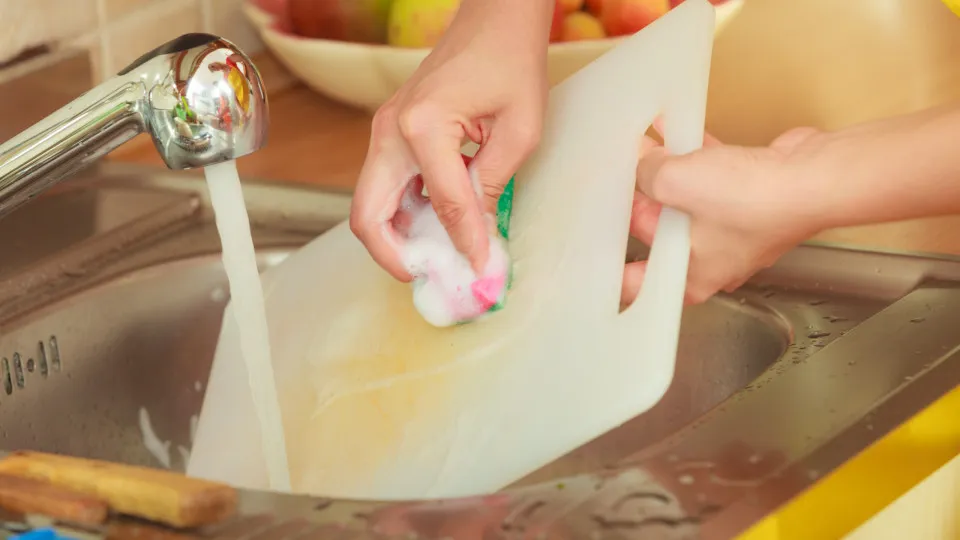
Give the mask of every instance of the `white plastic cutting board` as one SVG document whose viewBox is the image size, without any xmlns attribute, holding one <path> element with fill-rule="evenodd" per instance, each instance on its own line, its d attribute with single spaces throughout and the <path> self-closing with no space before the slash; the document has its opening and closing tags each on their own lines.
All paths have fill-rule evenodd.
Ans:
<svg viewBox="0 0 960 540">
<path fill-rule="evenodd" d="M 294 491 L 341 497 L 386 499 L 460 496 L 494 491 L 652 407 L 664 395 L 673 375 L 689 250 L 689 223 L 684 215 L 666 209 L 662 215 L 644 287 L 632 308 L 617 314 L 640 138 L 659 112 L 664 115 L 666 145 L 676 154 L 701 147 L 714 23 L 714 8 L 705 0 L 689 0 L 552 90 L 542 147 L 518 173 L 510 247 L 515 260 L 515 279 L 505 309 L 480 322 L 442 330 L 430 326 L 413 310 L 410 288 L 394 281 L 378 268 L 344 222 L 263 275 L 267 309 Z M 187 473 L 241 486 L 266 489 L 267 482 L 257 426 L 232 314 L 227 310 Z"/>
</svg>

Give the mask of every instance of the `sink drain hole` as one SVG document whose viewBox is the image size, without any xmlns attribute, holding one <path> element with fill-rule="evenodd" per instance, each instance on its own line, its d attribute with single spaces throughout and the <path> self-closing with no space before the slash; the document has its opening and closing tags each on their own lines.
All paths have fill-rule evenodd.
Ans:
<svg viewBox="0 0 960 540">
<path fill-rule="evenodd" d="M 13 390 L 13 386 L 10 371 L 9 360 L 4 356 L 0 362 L 0 378 L 2 378 L 5 393 L 8 395 L 12 394 Z"/>
<path fill-rule="evenodd" d="M 44 344 L 41 340 L 38 343 L 39 354 L 38 355 L 39 361 L 38 359 L 40 373 L 42 377 L 47 377 L 48 373 L 48 363 L 47 356 Z"/>
<path fill-rule="evenodd" d="M 13 372 L 17 388 L 22 389 L 24 388 L 25 384 L 23 367 L 21 357 L 19 353 L 14 353 L 13 358 L 13 363 L 14 367 Z"/>
</svg>

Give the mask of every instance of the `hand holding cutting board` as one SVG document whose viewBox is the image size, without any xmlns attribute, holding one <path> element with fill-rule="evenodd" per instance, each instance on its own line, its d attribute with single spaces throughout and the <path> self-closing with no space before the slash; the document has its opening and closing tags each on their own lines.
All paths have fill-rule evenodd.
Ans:
<svg viewBox="0 0 960 540">
<path fill-rule="evenodd" d="M 686 293 L 686 303 L 701 303 L 721 290 L 731 292 L 798 244 L 827 229 L 960 213 L 960 158 L 954 148 L 955 133 L 960 129 L 960 105 L 954 105 L 863 124 L 831 133 L 803 127 L 787 131 L 766 147 L 747 148 L 723 144 L 708 136 L 703 149 L 684 156 L 671 156 L 649 136 L 644 139 L 643 155 L 637 170 L 637 185 L 630 232 L 646 244 L 652 243 L 662 204 L 679 209 L 691 216 L 691 256 Z M 625 304 L 635 297 L 646 272 L 646 261 L 629 264 L 625 273 L 622 300 Z"/>
</svg>

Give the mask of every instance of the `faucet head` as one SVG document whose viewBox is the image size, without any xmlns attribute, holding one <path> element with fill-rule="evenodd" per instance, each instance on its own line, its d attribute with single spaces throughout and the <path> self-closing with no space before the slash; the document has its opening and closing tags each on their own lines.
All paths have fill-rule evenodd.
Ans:
<svg viewBox="0 0 960 540">
<path fill-rule="evenodd" d="M 251 60 L 229 41 L 211 34 L 196 33 L 184 35 L 160 46 L 139 58 L 118 75 L 133 84 L 143 84 L 142 96 L 136 105 L 145 128 L 150 134 L 166 165 L 172 169 L 185 169 L 206 166 L 238 158 L 260 149 L 266 142 L 269 119 L 268 104 L 260 75 Z"/>
</svg>

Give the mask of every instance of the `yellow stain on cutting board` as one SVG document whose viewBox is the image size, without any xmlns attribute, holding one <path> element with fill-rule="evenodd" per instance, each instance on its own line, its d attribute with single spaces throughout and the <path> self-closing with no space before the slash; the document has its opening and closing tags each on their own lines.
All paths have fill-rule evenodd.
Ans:
<svg viewBox="0 0 960 540">
<path fill-rule="evenodd" d="M 309 402 L 285 403 L 284 411 L 298 411 L 291 423 L 286 423 L 291 471 L 295 489 L 322 493 L 334 487 L 341 496 L 369 493 L 367 486 L 376 480 L 378 470 L 391 468 L 391 463 L 404 453 L 414 451 L 440 463 L 446 458 L 457 432 L 440 426 L 457 426 L 458 404 L 471 399 L 468 390 L 472 381 L 490 372 L 489 361 L 472 363 L 468 360 L 490 340 L 489 325 L 469 325 L 453 328 L 436 328 L 426 323 L 413 306 L 408 285 L 385 279 L 363 292 L 335 322 L 336 328 L 319 336 L 315 344 L 317 360 L 302 377 L 316 386 Z"/>
<path fill-rule="evenodd" d="M 865 450 L 819 482 L 741 535 L 738 540 L 802 540 L 843 538 L 960 454 L 960 388 L 956 388 Z"/>
</svg>

